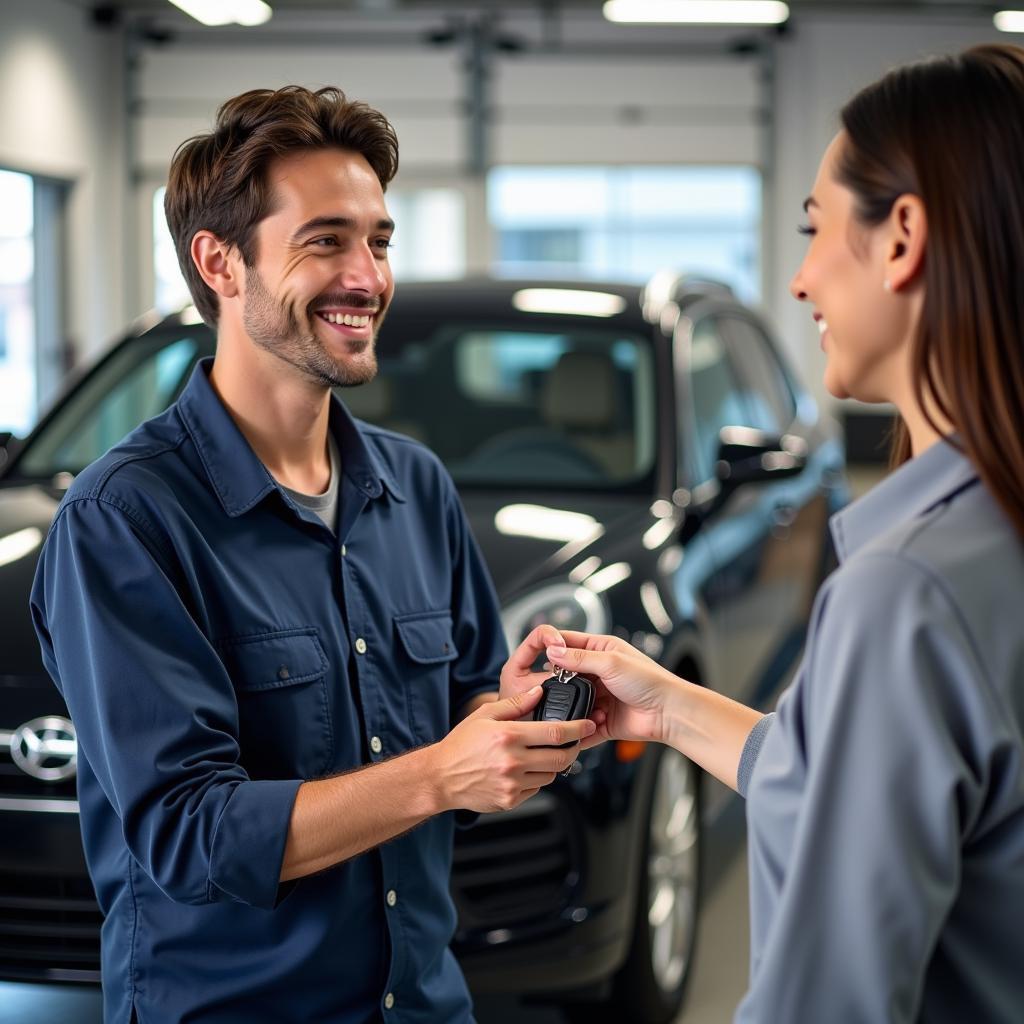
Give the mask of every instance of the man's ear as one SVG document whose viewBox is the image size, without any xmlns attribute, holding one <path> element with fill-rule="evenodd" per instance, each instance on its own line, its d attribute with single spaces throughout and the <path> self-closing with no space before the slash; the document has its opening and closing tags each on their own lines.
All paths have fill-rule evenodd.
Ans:
<svg viewBox="0 0 1024 1024">
<path fill-rule="evenodd" d="M 205 283 L 218 295 L 223 298 L 232 298 L 238 296 L 241 284 L 240 277 L 241 262 L 236 251 L 208 230 L 200 230 L 193 237 L 190 249 L 191 256 Z"/>
<path fill-rule="evenodd" d="M 927 238 L 927 218 L 924 204 L 917 195 L 905 194 L 898 197 L 894 203 L 887 224 L 885 280 L 889 281 L 894 292 L 914 282 L 924 270 Z"/>
</svg>

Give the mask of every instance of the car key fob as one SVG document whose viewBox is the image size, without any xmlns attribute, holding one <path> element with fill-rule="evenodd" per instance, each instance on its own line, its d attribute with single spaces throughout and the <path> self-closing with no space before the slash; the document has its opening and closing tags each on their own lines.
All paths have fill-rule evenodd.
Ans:
<svg viewBox="0 0 1024 1024">
<path fill-rule="evenodd" d="M 594 687 L 588 680 L 568 670 L 556 669 L 555 674 L 543 683 L 543 693 L 533 712 L 533 720 L 538 721 L 566 721 L 577 720 L 589 717 L 594 705 Z M 554 746 L 565 748 L 575 745 L 574 742 Z"/>
</svg>

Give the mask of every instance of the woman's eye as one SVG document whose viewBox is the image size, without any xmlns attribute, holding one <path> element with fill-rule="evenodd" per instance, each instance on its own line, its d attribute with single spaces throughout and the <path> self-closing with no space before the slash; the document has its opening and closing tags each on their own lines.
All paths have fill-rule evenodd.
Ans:
<svg viewBox="0 0 1024 1024">
<path fill-rule="evenodd" d="M 799 225 L 797 228 L 798 233 L 804 236 L 813 237 L 816 233 L 816 229 L 809 225 Z"/>
</svg>

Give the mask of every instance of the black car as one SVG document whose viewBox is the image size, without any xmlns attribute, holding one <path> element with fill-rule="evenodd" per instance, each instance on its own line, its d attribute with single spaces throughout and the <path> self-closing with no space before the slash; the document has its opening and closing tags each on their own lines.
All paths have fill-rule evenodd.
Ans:
<svg viewBox="0 0 1024 1024">
<path fill-rule="evenodd" d="M 826 520 L 846 499 L 842 444 L 780 357 L 762 322 L 722 285 L 660 275 L 643 290 L 635 286 L 484 280 L 400 286 L 379 338 L 380 374 L 374 382 L 340 394 L 355 415 L 422 440 L 439 454 L 455 481 L 498 588 L 509 642 L 513 646 L 537 623 L 620 634 L 679 674 L 754 705 L 766 706 L 785 682 L 801 649 L 813 594 L 831 562 Z M 613 742 L 582 755 L 580 773 L 548 788 L 514 812 L 488 815 L 457 839 L 452 887 L 461 920 L 454 945 L 474 990 L 553 998 L 587 1019 L 667 1022 L 679 1011 L 691 961 L 698 905 L 702 827 L 717 811 L 724 788 L 711 788 L 681 754 L 652 745 Z M 213 352 L 214 337 L 192 310 L 136 329 L 81 375 L 0 468 L 0 835 L 0 978 L 77 981 L 98 979 L 99 916 L 81 854 L 75 797 L 75 733 L 60 696 L 43 671 L 28 612 L 28 594 L 39 548 L 63 491 L 76 474 L 137 424 L 173 403 L 198 359 Z"/>
</svg>

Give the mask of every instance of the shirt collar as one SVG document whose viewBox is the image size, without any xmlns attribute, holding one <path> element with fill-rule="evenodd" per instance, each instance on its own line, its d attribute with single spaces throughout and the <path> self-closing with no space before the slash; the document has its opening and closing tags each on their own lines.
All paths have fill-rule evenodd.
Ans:
<svg viewBox="0 0 1024 1024">
<path fill-rule="evenodd" d="M 941 440 L 897 469 L 868 493 L 832 517 L 831 528 L 838 557 L 842 562 L 880 534 L 923 515 L 960 491 L 978 481 L 977 472 L 966 456 L 950 442 L 956 438 Z"/>
<path fill-rule="evenodd" d="M 243 514 L 279 486 L 255 454 L 210 383 L 209 374 L 214 360 L 209 356 L 198 363 L 178 402 L 181 417 L 195 444 L 210 481 L 226 513 L 233 517 Z M 329 426 L 340 453 L 343 473 L 369 498 L 379 498 L 386 488 L 396 500 L 405 501 L 390 472 L 382 465 L 380 457 L 368 443 L 360 427 L 337 398 L 332 395 Z"/>
</svg>

